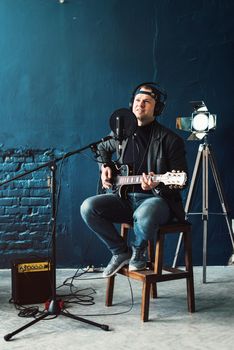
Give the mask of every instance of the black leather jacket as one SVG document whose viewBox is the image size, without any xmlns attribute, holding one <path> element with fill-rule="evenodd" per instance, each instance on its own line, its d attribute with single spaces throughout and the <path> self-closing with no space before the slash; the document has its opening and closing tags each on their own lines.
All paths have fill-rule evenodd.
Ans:
<svg viewBox="0 0 234 350">
<path fill-rule="evenodd" d="M 184 143 L 182 138 L 172 131 L 154 120 L 152 135 L 147 156 L 147 160 L 148 172 L 152 171 L 158 174 L 163 174 L 168 171 L 177 170 L 187 172 L 187 164 L 185 155 L 186 155 Z M 170 207 L 176 218 L 183 223 L 184 220 L 184 210 L 179 189 L 171 189 L 162 183 L 160 183 L 156 188 L 151 191 L 155 194 L 158 194 L 167 200 Z M 121 155 L 119 158 L 118 145 L 118 141 L 112 139 L 98 145 L 98 149 L 100 154 L 99 161 L 106 163 L 111 163 L 113 153 L 117 153 L 118 163 L 123 164 L 123 159 L 128 139 L 124 140 L 122 144 L 122 150 Z"/>
</svg>

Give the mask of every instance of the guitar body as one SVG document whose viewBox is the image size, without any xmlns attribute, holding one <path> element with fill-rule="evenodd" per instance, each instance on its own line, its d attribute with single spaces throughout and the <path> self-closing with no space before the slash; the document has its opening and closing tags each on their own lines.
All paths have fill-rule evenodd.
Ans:
<svg viewBox="0 0 234 350">
<path fill-rule="evenodd" d="M 121 198 L 125 199 L 127 198 L 128 188 L 127 184 L 125 184 L 119 185 L 120 180 L 124 177 L 126 177 L 130 176 L 132 171 L 131 171 L 129 166 L 124 164 L 125 165 L 121 165 L 120 168 L 117 169 L 118 173 L 118 175 L 116 175 L 113 182 L 113 186 L 115 187 L 115 190 Z"/>
<path fill-rule="evenodd" d="M 113 170 L 112 168 L 113 175 L 112 184 L 112 188 L 105 191 L 107 193 L 111 193 L 118 194 L 121 198 L 126 199 L 128 190 L 128 188 L 127 184 L 119 185 L 119 182 L 122 177 L 128 177 L 131 173 L 130 167 L 129 166 L 124 164 L 119 167 L 115 166 Z"/>
</svg>

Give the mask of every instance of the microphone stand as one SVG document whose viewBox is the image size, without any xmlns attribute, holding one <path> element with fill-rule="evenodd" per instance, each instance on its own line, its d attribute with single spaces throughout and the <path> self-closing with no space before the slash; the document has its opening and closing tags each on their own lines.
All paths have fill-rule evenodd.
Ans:
<svg viewBox="0 0 234 350">
<path fill-rule="evenodd" d="M 77 150 L 66 153 L 64 156 L 57 158 L 42 165 L 34 169 L 28 171 L 22 174 L 20 174 L 9 180 L 0 183 L 0 186 L 2 186 L 13 181 L 38 170 L 46 167 L 50 167 L 51 172 L 52 206 L 52 215 L 51 219 L 52 223 L 52 250 L 51 255 L 52 277 L 51 286 L 52 284 L 52 297 L 47 308 L 48 310 L 34 320 L 12 332 L 4 336 L 5 341 L 9 341 L 13 336 L 22 331 L 51 315 L 56 317 L 60 315 L 98 327 L 106 331 L 109 331 L 109 326 L 104 324 L 100 324 L 63 311 L 63 304 L 60 299 L 57 299 L 56 290 L 56 213 L 57 204 L 56 201 L 56 191 L 57 187 L 56 180 L 56 176 L 57 162 L 76 154 L 80 153 L 85 150 L 89 148 L 94 151 L 96 150 L 96 146 L 100 143 L 111 139 L 114 137 L 109 136 L 86 146 Z"/>
</svg>

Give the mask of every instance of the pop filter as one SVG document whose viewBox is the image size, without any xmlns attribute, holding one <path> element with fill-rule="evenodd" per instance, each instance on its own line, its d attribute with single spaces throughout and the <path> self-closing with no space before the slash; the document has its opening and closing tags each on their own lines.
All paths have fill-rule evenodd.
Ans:
<svg viewBox="0 0 234 350">
<path fill-rule="evenodd" d="M 110 127 L 119 141 L 122 142 L 124 138 L 125 139 L 133 135 L 136 130 L 137 126 L 137 120 L 134 113 L 128 109 L 126 108 L 123 108 L 119 109 L 114 112 L 113 113 L 110 118 Z"/>
</svg>

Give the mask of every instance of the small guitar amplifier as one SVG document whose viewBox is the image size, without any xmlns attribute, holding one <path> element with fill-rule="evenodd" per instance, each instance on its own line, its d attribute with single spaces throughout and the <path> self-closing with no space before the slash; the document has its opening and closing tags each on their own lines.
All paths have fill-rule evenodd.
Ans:
<svg viewBox="0 0 234 350">
<path fill-rule="evenodd" d="M 51 261 L 45 260 L 45 258 L 40 259 L 36 259 L 19 259 L 12 262 L 11 272 L 12 282 L 12 301 L 16 304 L 22 305 L 27 304 L 43 303 L 52 297 L 52 266 Z"/>
</svg>

